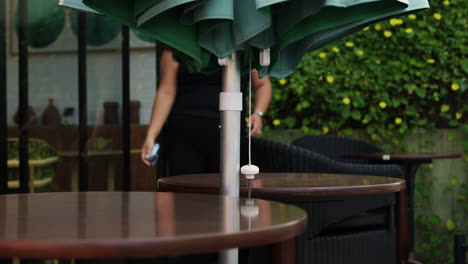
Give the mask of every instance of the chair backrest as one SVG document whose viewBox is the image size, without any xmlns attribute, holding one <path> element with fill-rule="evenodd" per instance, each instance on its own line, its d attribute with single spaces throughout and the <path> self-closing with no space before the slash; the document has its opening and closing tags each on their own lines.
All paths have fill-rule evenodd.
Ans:
<svg viewBox="0 0 468 264">
<path fill-rule="evenodd" d="M 331 159 L 347 163 L 367 163 L 367 160 L 357 160 L 345 158 L 342 157 L 343 154 L 360 153 L 369 153 L 382 152 L 383 150 L 371 144 L 355 139 L 341 136 L 333 135 L 321 135 L 319 136 L 305 136 L 298 139 L 293 142 L 292 141 L 292 145 L 307 149 L 325 156 Z"/>
<path fill-rule="evenodd" d="M 380 165 L 358 164 L 345 163 L 334 160 L 320 154 L 292 145 L 264 139 L 252 138 L 252 163 L 260 167 L 262 172 L 288 172 L 323 173 L 337 173 L 346 174 L 369 175 L 395 177 L 401 178 L 401 172 L 398 166 L 394 165 Z M 247 141 L 243 141 L 241 160 L 243 165 L 247 163 Z"/>
<path fill-rule="evenodd" d="M 334 233 L 335 238 L 342 235 L 359 239 L 363 234 L 364 230 L 377 230 L 374 228 L 385 228 L 385 230 L 393 230 L 393 224 L 389 219 L 393 219 L 389 210 L 393 206 L 395 197 L 393 193 L 386 194 L 342 197 L 337 195 L 329 200 L 317 200 L 313 202 L 298 201 L 293 198 L 281 197 L 278 201 L 295 204 L 309 212 L 310 219 L 305 236 L 309 239 L 318 237 L 321 232 L 327 228 L 329 234 Z M 397 165 L 378 165 L 345 163 L 333 160 L 317 153 L 292 145 L 264 139 L 252 138 L 252 163 L 260 167 L 260 172 L 285 172 L 308 173 L 321 173 L 396 177 L 401 178 L 401 171 Z M 247 142 L 243 141 L 241 149 L 241 164 L 247 164 Z M 390 248 L 389 252 L 393 253 L 395 248 Z M 326 246 L 322 246 L 319 250 L 325 250 Z M 390 241 L 389 245 L 395 244 Z M 314 243 L 310 241 L 304 243 Z M 329 238 L 325 236 L 321 238 Z"/>
</svg>

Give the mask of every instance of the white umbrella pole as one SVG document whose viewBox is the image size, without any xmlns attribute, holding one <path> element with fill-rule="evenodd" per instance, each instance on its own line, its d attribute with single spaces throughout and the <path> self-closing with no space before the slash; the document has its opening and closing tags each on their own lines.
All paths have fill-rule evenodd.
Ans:
<svg viewBox="0 0 468 264">
<path fill-rule="evenodd" d="M 240 157 L 240 116 L 242 109 L 242 102 L 240 67 L 240 61 L 238 57 L 238 52 L 234 52 L 230 58 L 224 59 L 226 65 L 224 65 L 222 91 L 220 95 L 221 127 L 221 149 L 220 170 L 222 179 L 220 188 L 221 194 L 235 197 L 239 197 L 239 179 Z"/>
<path fill-rule="evenodd" d="M 220 185 L 221 194 L 234 197 L 239 197 L 239 179 L 240 157 L 240 116 L 242 108 L 242 95 L 240 88 L 241 83 L 239 54 L 236 52 L 226 59 L 220 60 L 220 64 L 224 65 L 222 91 L 220 95 L 221 127 L 221 133 L 220 150 L 221 156 L 220 160 L 221 186 Z M 239 211 L 238 204 L 232 204 L 228 203 L 223 205 L 225 214 L 224 213 L 225 232 L 236 232 L 239 228 Z M 238 249 L 229 249 L 220 252 L 220 263 L 225 264 L 238 264 Z"/>
</svg>

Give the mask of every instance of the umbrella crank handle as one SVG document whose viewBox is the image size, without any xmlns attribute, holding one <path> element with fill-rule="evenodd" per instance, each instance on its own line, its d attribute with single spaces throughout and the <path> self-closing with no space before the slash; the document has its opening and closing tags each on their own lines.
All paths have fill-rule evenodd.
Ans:
<svg viewBox="0 0 468 264">
<path fill-rule="evenodd" d="M 252 181 L 255 177 L 255 175 L 259 173 L 259 168 L 256 166 L 251 164 L 249 165 L 245 165 L 241 167 L 241 173 L 244 174 L 247 180 L 248 188 L 248 197 L 250 200 L 251 196 Z"/>
<path fill-rule="evenodd" d="M 269 48 L 267 49 L 261 50 L 259 56 L 259 61 L 260 65 L 265 67 L 270 65 L 270 50 Z"/>
</svg>

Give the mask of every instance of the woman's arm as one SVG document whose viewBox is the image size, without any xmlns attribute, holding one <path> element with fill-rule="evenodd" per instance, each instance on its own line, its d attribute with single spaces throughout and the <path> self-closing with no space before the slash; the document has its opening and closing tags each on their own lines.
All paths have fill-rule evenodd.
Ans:
<svg viewBox="0 0 468 264">
<path fill-rule="evenodd" d="M 272 92 L 272 88 L 271 83 L 269 77 L 265 77 L 260 80 L 258 71 L 254 70 L 251 72 L 252 86 L 255 93 L 255 111 L 250 117 L 248 126 L 253 125 L 251 133 L 252 136 L 257 137 L 261 135 L 263 126 L 263 117 L 257 112 L 266 113 L 271 100 Z"/>
<path fill-rule="evenodd" d="M 145 141 L 142 147 L 141 154 L 141 160 L 148 166 L 151 164 L 146 159 L 150 154 L 156 139 L 165 123 L 174 103 L 177 91 L 177 76 L 179 64 L 173 57 L 172 51 L 168 50 L 164 50 L 161 57 L 160 68 L 160 81 L 158 90 L 154 99 L 151 118 Z"/>
</svg>

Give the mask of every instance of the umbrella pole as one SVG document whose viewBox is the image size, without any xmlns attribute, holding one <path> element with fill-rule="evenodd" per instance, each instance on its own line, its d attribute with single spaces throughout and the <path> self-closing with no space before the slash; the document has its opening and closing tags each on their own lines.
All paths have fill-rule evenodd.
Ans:
<svg viewBox="0 0 468 264">
<path fill-rule="evenodd" d="M 235 52 L 227 59 L 220 60 L 220 64 L 224 65 L 222 91 L 220 94 L 221 128 L 221 134 L 220 149 L 221 157 L 220 161 L 221 183 L 220 189 L 222 195 L 234 197 L 239 197 L 239 179 L 240 157 L 240 116 L 242 108 L 242 94 L 240 88 L 240 69 L 239 52 Z M 239 212 L 238 203 L 226 202 L 223 204 L 224 220 L 224 228 L 226 232 L 234 232 L 239 230 Z M 225 264 L 238 264 L 238 249 L 229 249 L 220 252 L 219 257 L 220 263 Z"/>
<path fill-rule="evenodd" d="M 223 71 L 223 78 L 222 91 L 220 95 L 221 127 L 221 139 L 220 143 L 221 153 L 220 166 L 221 178 L 221 194 L 235 197 L 239 197 L 239 179 L 240 157 L 240 116 L 242 108 L 242 94 L 240 88 L 240 62 L 238 52 L 234 52 L 226 62 Z"/>
</svg>

